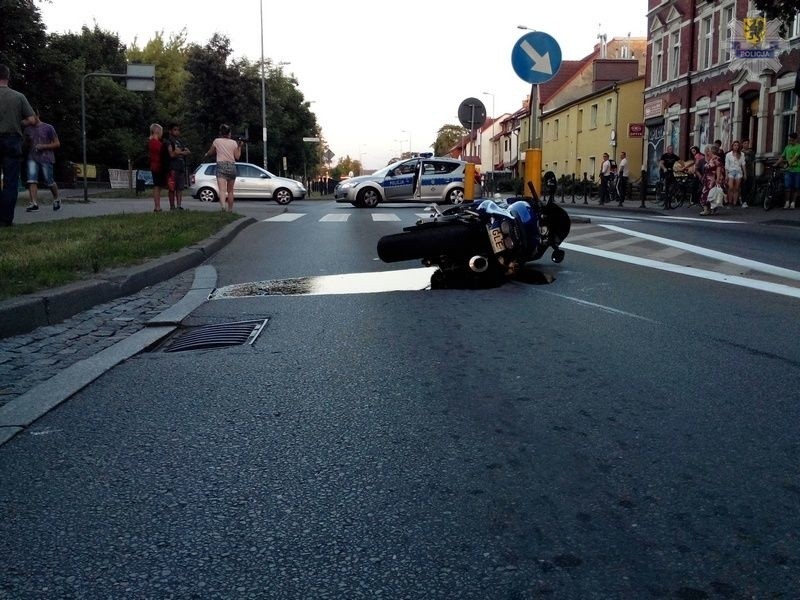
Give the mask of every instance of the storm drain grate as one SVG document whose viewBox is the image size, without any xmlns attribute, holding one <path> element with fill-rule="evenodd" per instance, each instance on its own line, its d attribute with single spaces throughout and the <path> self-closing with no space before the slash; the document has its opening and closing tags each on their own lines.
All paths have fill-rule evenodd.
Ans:
<svg viewBox="0 0 800 600">
<path fill-rule="evenodd" d="M 245 321 L 202 326 L 187 331 L 162 350 L 165 352 L 174 352 L 223 347 L 247 344 L 252 345 L 266 326 L 268 319 L 263 320 Z"/>
</svg>

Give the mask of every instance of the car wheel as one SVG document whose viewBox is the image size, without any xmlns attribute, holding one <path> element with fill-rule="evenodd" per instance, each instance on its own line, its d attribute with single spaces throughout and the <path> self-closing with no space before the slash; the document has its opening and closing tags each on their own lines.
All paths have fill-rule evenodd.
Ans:
<svg viewBox="0 0 800 600">
<path fill-rule="evenodd" d="M 197 196 L 200 201 L 209 202 L 217 202 L 218 198 L 217 194 L 211 187 L 205 187 L 200 189 Z"/>
<path fill-rule="evenodd" d="M 280 188 L 274 192 L 273 197 L 276 202 L 280 205 L 286 205 L 290 203 L 293 198 L 291 193 L 288 189 Z"/>
<path fill-rule="evenodd" d="M 377 206 L 380 200 L 379 192 L 373 188 L 366 188 L 358 192 L 356 200 L 356 205 L 362 207 L 369 208 L 373 208 Z"/>
<path fill-rule="evenodd" d="M 464 202 L 464 192 L 462 188 L 453 188 L 447 195 L 445 199 L 445 204 L 453 204 L 457 205 Z"/>
</svg>

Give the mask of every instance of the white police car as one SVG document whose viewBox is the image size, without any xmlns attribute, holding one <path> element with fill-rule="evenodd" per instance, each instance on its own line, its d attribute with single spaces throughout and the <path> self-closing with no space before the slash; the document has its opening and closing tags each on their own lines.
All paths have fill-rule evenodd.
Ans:
<svg viewBox="0 0 800 600">
<path fill-rule="evenodd" d="M 460 204 L 464 198 L 464 181 L 466 162 L 446 157 L 433 157 L 430 153 L 392 163 L 370 175 L 348 178 L 337 185 L 334 191 L 335 202 L 348 202 L 357 207 L 373 208 L 382 202 L 418 202 L 449 204 Z M 480 196 L 480 187 L 476 181 L 475 195 Z"/>
</svg>

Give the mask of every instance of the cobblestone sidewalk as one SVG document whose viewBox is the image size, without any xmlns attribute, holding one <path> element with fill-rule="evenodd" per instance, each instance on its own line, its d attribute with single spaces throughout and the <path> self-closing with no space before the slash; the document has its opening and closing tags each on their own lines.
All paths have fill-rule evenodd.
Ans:
<svg viewBox="0 0 800 600">
<path fill-rule="evenodd" d="M 179 301 L 191 287 L 194 276 L 194 269 L 190 269 L 173 278 L 142 290 L 136 294 L 93 307 L 59 324 L 41 327 L 29 333 L 0 340 L 0 407 L 68 367 L 90 357 L 124 339 L 144 327 L 146 322 Z"/>
</svg>

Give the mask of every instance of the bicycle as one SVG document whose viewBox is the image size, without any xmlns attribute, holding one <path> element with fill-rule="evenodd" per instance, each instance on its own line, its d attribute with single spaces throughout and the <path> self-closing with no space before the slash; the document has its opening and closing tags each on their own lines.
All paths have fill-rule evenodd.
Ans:
<svg viewBox="0 0 800 600">
<path fill-rule="evenodd" d="M 687 201 L 690 205 L 692 201 L 692 191 L 694 183 L 690 175 L 682 176 L 678 175 L 668 179 L 660 179 L 655 183 L 654 190 L 654 196 L 651 202 L 660 208 L 667 209 L 674 209 L 682 207 Z"/>
<path fill-rule="evenodd" d="M 783 170 L 774 163 L 771 164 L 764 164 L 767 171 L 767 177 L 766 182 L 759 187 L 757 193 L 758 203 L 762 205 L 766 212 L 777 206 L 782 206 L 784 202 L 784 191 Z"/>
</svg>

